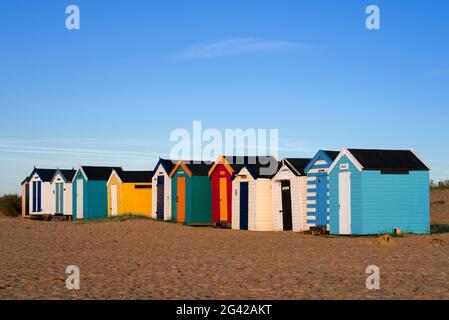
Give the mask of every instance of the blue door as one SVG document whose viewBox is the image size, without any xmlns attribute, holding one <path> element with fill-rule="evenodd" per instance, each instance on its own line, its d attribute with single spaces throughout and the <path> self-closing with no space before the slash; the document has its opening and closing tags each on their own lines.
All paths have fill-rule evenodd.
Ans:
<svg viewBox="0 0 449 320">
<path fill-rule="evenodd" d="M 41 181 L 38 181 L 37 184 L 37 211 L 40 212 L 42 211 L 42 201 L 41 188 L 42 184 Z"/>
<path fill-rule="evenodd" d="M 32 212 L 37 212 L 37 182 L 33 181 L 32 186 L 33 184 L 32 191 Z"/>
<path fill-rule="evenodd" d="M 39 181 L 34 181 L 33 184 L 33 193 L 32 195 L 33 199 L 32 208 L 33 212 L 40 212 L 42 211 L 41 194 L 41 182 Z"/>
<path fill-rule="evenodd" d="M 156 212 L 158 221 L 159 220 L 164 220 L 164 200 L 165 194 L 164 196 L 165 187 L 164 176 L 158 176 L 157 183 L 157 210 Z"/>
<path fill-rule="evenodd" d="M 328 179 L 327 174 L 321 174 L 317 176 L 317 196 L 316 211 L 317 209 L 316 216 L 316 227 L 326 227 L 328 223 L 328 210 L 327 212 L 328 204 L 327 205 L 328 197 L 327 195 L 328 191 Z"/>
<path fill-rule="evenodd" d="M 248 182 L 241 182 L 240 185 L 240 229 L 243 230 L 248 230 Z"/>
</svg>

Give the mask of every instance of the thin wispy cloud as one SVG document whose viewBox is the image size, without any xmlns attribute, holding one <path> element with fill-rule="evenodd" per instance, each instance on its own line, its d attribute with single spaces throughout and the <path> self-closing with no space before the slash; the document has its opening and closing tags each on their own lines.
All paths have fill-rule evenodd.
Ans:
<svg viewBox="0 0 449 320">
<path fill-rule="evenodd" d="M 180 55 L 182 59 L 190 60 L 201 59 L 206 59 L 238 55 L 256 52 L 276 51 L 292 49 L 296 49 L 306 46 L 303 43 L 290 41 L 269 40 L 254 38 L 234 38 L 210 43 L 196 44 L 185 49 Z"/>
<path fill-rule="evenodd" d="M 142 161 L 149 161 L 158 157 L 160 154 L 153 152 L 139 152 L 133 151 L 113 150 L 92 149 L 76 148 L 64 148 L 46 147 L 24 146 L 19 146 L 0 144 L 0 153 L 8 155 L 20 154 L 24 154 L 46 156 L 56 156 L 69 157 L 73 159 L 76 158 L 92 159 L 93 157 L 105 159 L 109 160 L 113 159 L 117 160 Z M 35 161 L 35 156 L 29 159 Z"/>
</svg>

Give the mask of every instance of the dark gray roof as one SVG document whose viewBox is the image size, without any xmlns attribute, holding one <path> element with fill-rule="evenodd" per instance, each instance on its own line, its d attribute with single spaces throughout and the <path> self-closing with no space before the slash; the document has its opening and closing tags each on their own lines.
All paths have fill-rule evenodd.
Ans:
<svg viewBox="0 0 449 320">
<path fill-rule="evenodd" d="M 30 177 L 26 177 L 21 183 L 21 185 L 22 185 L 29 182 L 30 181 Z"/>
<path fill-rule="evenodd" d="M 33 172 L 30 175 L 31 178 L 34 174 L 38 174 L 38 175 L 43 182 L 49 182 L 52 180 L 53 176 L 56 171 L 56 169 L 48 169 L 34 168 Z"/>
<path fill-rule="evenodd" d="M 155 167 L 155 171 L 159 165 L 163 165 L 162 166 L 167 173 L 170 174 L 173 169 L 176 165 L 178 161 L 177 160 L 173 160 L 160 158 L 158 162 Z"/>
<path fill-rule="evenodd" d="M 61 169 L 59 170 L 66 180 L 67 181 L 72 181 L 74 176 L 75 176 L 76 172 L 76 170 L 72 169 L 68 170 L 62 169 L 61 171 Z"/>
<path fill-rule="evenodd" d="M 338 156 L 340 153 L 339 151 L 335 151 L 323 150 L 324 154 L 325 152 L 331 160 L 335 160 Z"/>
<path fill-rule="evenodd" d="M 429 169 L 411 150 L 392 150 L 370 149 L 347 149 L 357 160 L 362 166 L 364 170 L 380 170 L 403 171 L 408 171 L 412 170 L 421 171 L 428 171 Z"/>
<path fill-rule="evenodd" d="M 86 175 L 89 180 L 104 181 L 110 180 L 109 179 L 113 169 L 114 170 L 118 172 L 119 172 L 123 171 L 121 167 L 110 167 L 90 166 L 81 166 L 82 169 Z"/>
<path fill-rule="evenodd" d="M 305 175 L 304 170 L 309 163 L 312 159 L 310 158 L 286 158 L 283 160 L 286 160 L 285 163 L 293 172 L 298 172 L 302 175 Z"/>
<path fill-rule="evenodd" d="M 192 175 L 197 176 L 208 176 L 209 171 L 211 168 L 213 164 L 208 162 L 201 162 L 191 161 L 189 162 L 184 162 L 184 163 L 189 169 L 192 173 Z"/>
<path fill-rule="evenodd" d="M 260 178 L 269 178 L 274 176 L 277 172 L 279 167 L 279 163 L 274 157 L 270 156 L 257 156 L 255 157 L 244 157 L 244 164 L 238 164 L 235 169 L 235 173 L 238 173 L 241 169 L 246 168 L 251 174 L 255 179 Z M 275 163 L 275 167 L 271 168 L 271 163 Z M 268 171 L 270 172 L 265 172 Z"/>
<path fill-rule="evenodd" d="M 119 171 L 117 173 L 121 180 L 126 183 L 126 182 L 133 183 L 150 183 L 152 179 L 153 175 L 153 171 Z"/>
</svg>

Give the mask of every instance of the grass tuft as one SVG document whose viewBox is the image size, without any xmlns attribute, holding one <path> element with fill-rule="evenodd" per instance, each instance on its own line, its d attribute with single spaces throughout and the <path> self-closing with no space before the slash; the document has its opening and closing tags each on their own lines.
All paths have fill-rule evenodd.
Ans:
<svg viewBox="0 0 449 320">
<path fill-rule="evenodd" d="M 122 222 L 134 220 L 151 220 L 151 218 L 146 216 L 140 215 L 133 215 L 129 214 L 131 215 L 124 215 L 112 217 L 102 218 L 92 219 L 76 220 L 75 223 L 82 224 L 105 223 L 110 222 Z"/>
<path fill-rule="evenodd" d="M 439 200 L 437 201 L 431 202 L 431 206 L 438 205 L 444 205 L 447 203 L 443 200 Z"/>
<path fill-rule="evenodd" d="M 449 224 L 433 224 L 435 225 L 431 225 L 431 234 L 438 234 L 445 233 L 449 233 Z"/>
</svg>

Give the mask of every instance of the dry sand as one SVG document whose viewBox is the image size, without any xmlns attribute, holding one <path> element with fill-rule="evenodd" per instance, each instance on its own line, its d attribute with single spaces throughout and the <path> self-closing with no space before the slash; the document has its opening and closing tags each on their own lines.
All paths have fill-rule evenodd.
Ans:
<svg viewBox="0 0 449 320">
<path fill-rule="evenodd" d="M 30 221 L 25 219 L 0 217 L 0 299 L 449 299 L 449 233 L 429 236 L 410 236 L 395 238 L 389 245 L 379 245 L 377 237 L 361 237 L 355 238 L 301 235 L 292 233 L 261 233 L 190 227 L 175 224 L 145 220 L 95 223 Z M 373 264 L 379 266 L 381 271 L 381 290 L 374 291 L 365 289 L 365 267 Z M 65 289 L 65 268 L 69 265 L 78 265 L 81 271 L 81 288 L 78 292 Z M 432 206 L 432 222 L 449 223 L 449 211 L 447 205 Z M 449 200 L 449 193 L 439 195 L 432 194 L 432 202 L 442 197 Z"/>
</svg>

